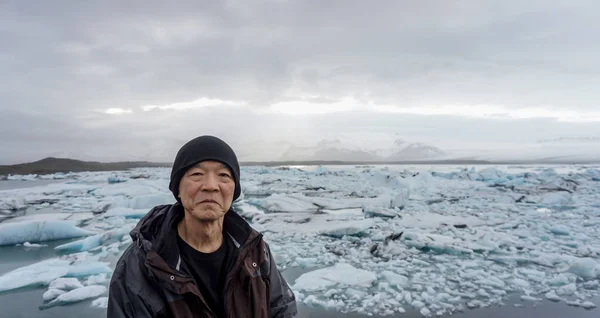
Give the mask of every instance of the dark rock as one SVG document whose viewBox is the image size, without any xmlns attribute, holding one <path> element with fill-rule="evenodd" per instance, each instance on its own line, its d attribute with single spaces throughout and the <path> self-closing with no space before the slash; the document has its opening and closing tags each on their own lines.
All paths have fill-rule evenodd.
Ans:
<svg viewBox="0 0 600 318">
<path fill-rule="evenodd" d="M 391 241 L 395 241 L 399 239 L 400 239 L 403 234 L 403 232 L 398 233 L 392 234 L 388 236 L 384 239 L 384 243 L 389 243 Z"/>
<path fill-rule="evenodd" d="M 51 204 L 49 205 L 55 204 L 59 202 L 59 199 L 53 199 L 45 198 L 43 199 L 28 201 L 28 205 L 40 205 L 46 203 Z"/>
<path fill-rule="evenodd" d="M 465 224 L 454 224 L 453 226 L 456 228 L 462 229 L 467 228 L 467 225 Z"/>
</svg>

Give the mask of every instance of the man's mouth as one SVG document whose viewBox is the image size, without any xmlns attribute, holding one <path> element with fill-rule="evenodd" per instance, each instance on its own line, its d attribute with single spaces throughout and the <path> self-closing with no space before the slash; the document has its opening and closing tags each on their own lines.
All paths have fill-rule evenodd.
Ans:
<svg viewBox="0 0 600 318">
<path fill-rule="evenodd" d="M 212 203 L 217 204 L 219 203 L 214 200 L 208 199 L 207 199 L 205 200 L 200 201 L 201 205 L 203 203 Z"/>
</svg>

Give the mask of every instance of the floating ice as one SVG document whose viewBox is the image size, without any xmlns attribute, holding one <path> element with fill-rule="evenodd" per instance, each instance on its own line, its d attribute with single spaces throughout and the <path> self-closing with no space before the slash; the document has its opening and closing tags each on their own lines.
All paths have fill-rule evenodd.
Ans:
<svg viewBox="0 0 600 318">
<path fill-rule="evenodd" d="M 372 272 L 356 268 L 346 263 L 338 263 L 333 266 L 306 273 L 297 278 L 293 287 L 294 290 L 303 291 L 316 291 L 321 290 L 338 285 L 360 287 L 370 287 L 377 279 L 376 275 Z"/>
<path fill-rule="evenodd" d="M 48 288 L 53 289 L 70 290 L 83 287 L 83 286 L 80 281 L 76 278 L 57 278 L 50 283 Z"/>
<path fill-rule="evenodd" d="M 574 262 L 570 265 L 569 272 L 574 274 L 580 277 L 585 280 L 592 280 L 600 277 L 600 263 L 590 258 L 575 258 Z"/>
<path fill-rule="evenodd" d="M 106 212 L 102 215 L 106 217 L 115 216 L 122 216 L 128 218 L 140 218 L 146 215 L 149 210 L 150 209 L 135 209 L 123 207 L 114 207 L 116 208 L 111 208 L 106 211 Z"/>
<path fill-rule="evenodd" d="M 389 271 L 383 271 L 382 274 L 383 278 L 392 285 L 403 287 L 407 287 L 409 282 L 409 280 L 406 276 L 397 274 L 393 272 Z"/>
<path fill-rule="evenodd" d="M 103 245 L 107 245 L 121 240 L 123 236 L 128 235 L 135 225 L 136 224 L 129 224 L 117 229 L 109 231 L 104 233 L 91 236 L 85 238 L 80 240 L 65 244 L 61 245 L 55 247 L 56 250 L 71 251 L 76 251 L 80 252 L 87 251 L 96 247 Z"/>
<path fill-rule="evenodd" d="M 60 295 L 50 302 L 39 307 L 41 310 L 56 306 L 68 304 L 100 296 L 106 292 L 107 288 L 104 286 L 96 285 L 91 286 L 87 286 L 75 289 Z"/>
<path fill-rule="evenodd" d="M 375 221 L 368 219 L 363 220 L 358 220 L 348 221 L 342 222 L 335 224 L 330 225 L 328 229 L 320 231 L 323 236 L 324 235 L 340 238 L 346 235 L 362 235 L 368 229 L 375 225 Z"/>
<path fill-rule="evenodd" d="M 562 299 L 561 297 L 557 295 L 555 291 L 551 291 L 545 294 L 546 299 L 553 301 L 561 301 Z"/>
<path fill-rule="evenodd" d="M 96 233 L 82 229 L 76 226 L 74 222 L 70 221 L 25 221 L 23 222 L 0 224 L 0 246 L 5 245 L 13 245 L 18 243 L 31 242 L 40 242 L 63 239 L 85 236 L 91 235 Z"/>
<path fill-rule="evenodd" d="M 161 192 L 157 192 L 159 193 L 154 193 L 135 197 L 129 202 L 129 207 L 133 209 L 150 209 L 158 205 L 169 204 L 175 203 L 175 199 L 171 193 Z"/>
<path fill-rule="evenodd" d="M 307 200 L 302 199 L 297 196 L 292 196 L 281 194 L 273 194 L 267 198 L 261 199 L 249 199 L 246 201 L 250 204 L 257 206 L 270 212 L 316 212 L 319 208 L 314 204 Z"/>
<path fill-rule="evenodd" d="M 26 266 L 20 268 L 4 274 L 0 278 L 0 292 L 16 289 L 24 287 L 46 285 L 58 278 L 65 276 L 69 270 L 69 262 L 65 260 L 53 259 L 52 259 Z"/>
<path fill-rule="evenodd" d="M 104 309 L 108 307 L 108 297 L 101 297 L 96 299 L 91 303 L 91 307 L 102 308 Z"/>
<path fill-rule="evenodd" d="M 45 302 L 47 302 L 54 299 L 60 295 L 65 293 L 66 291 L 58 289 L 48 289 L 43 295 L 42 297 Z"/>
<path fill-rule="evenodd" d="M 304 274 L 293 285 L 299 301 L 307 305 L 370 315 L 392 315 L 412 307 L 423 314 L 442 315 L 500 303 L 513 296 L 537 301 L 541 298 L 555 301 L 576 299 L 579 307 L 585 299 L 599 294 L 600 220 L 600 193 L 597 180 L 598 171 L 566 166 L 554 169 L 542 167 L 494 167 L 481 169 L 444 166 L 422 167 L 327 167 L 315 172 L 309 167 L 300 169 L 287 167 L 243 167 L 242 182 L 245 198 L 233 206 L 267 237 L 280 267 L 323 268 L 327 273 L 312 272 Z M 69 176 L 73 183 L 13 191 L 0 191 L 0 203 L 23 198 L 22 205 L 34 209 L 48 205 L 60 212 L 71 211 L 77 213 L 40 213 L 17 216 L 13 222 L 68 219 L 95 233 L 86 238 L 59 246 L 61 253 L 85 252 L 58 258 L 69 263 L 45 266 L 47 279 L 33 279 L 32 286 L 47 285 L 58 277 L 77 277 L 84 286 L 105 285 L 110 277 L 112 261 L 131 240 L 126 230 L 149 210 L 155 204 L 175 201 L 166 190 L 170 171 L 166 169 L 149 169 L 135 172 L 117 172 L 80 173 Z M 9 280 L 14 285 L 30 284 L 17 276 L 34 276 L 45 271 L 39 268 L 24 275 L 0 277 L 0 285 Z M 46 298 L 58 298 L 57 288 L 47 290 Z M 124 183 L 108 184 L 106 180 L 113 175 Z M 94 303 L 103 308 L 104 297 L 94 297 Z M 353 269 L 346 273 L 335 266 L 349 266 Z M 133 178 L 134 174 L 145 175 L 147 179 Z M 351 266 L 349 262 L 360 265 L 361 270 Z M 364 282 L 354 277 L 366 276 Z"/>
</svg>

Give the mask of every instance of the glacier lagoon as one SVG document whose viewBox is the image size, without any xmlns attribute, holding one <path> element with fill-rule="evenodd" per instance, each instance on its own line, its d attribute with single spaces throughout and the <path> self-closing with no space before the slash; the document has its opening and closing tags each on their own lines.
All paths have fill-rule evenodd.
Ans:
<svg viewBox="0 0 600 318">
<path fill-rule="evenodd" d="M 446 315 L 473 317 L 481 315 L 554 317 L 560 314 L 581 317 L 597 316 L 600 270 L 600 173 L 596 166 L 337 166 L 315 167 L 242 167 L 243 197 L 236 205 L 237 210 L 266 236 L 281 267 L 297 295 L 302 317 L 336 313 L 343 317 L 346 313 L 408 317 Z M 63 174 L 44 176 L 12 176 L 0 193 L 0 242 L 6 242 L 0 249 L 0 306 L 9 309 L 9 316 L 45 317 L 50 316 L 104 315 L 106 288 L 115 261 L 130 241 L 127 233 L 147 210 L 156 204 L 170 203 L 172 196 L 167 191 L 169 169 L 137 169 L 129 171 Z M 17 243 L 13 235 L 1 235 L 17 228 L 21 234 Z M 77 280 L 78 284 L 56 285 L 64 278 Z"/>
</svg>

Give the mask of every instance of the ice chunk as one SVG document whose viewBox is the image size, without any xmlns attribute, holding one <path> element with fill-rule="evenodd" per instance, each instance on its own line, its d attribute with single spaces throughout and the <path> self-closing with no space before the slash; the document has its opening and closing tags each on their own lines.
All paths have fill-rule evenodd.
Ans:
<svg viewBox="0 0 600 318">
<path fill-rule="evenodd" d="M 431 311 L 426 307 L 422 307 L 424 308 L 421 308 L 420 313 L 424 316 L 426 317 L 430 317 L 432 315 Z"/>
<path fill-rule="evenodd" d="M 555 235 L 563 235 L 568 236 L 570 233 L 570 229 L 567 227 L 563 225 L 555 225 L 550 228 L 550 232 Z"/>
<path fill-rule="evenodd" d="M 101 274 L 89 276 L 85 282 L 85 285 L 96 285 L 103 284 L 109 281 L 109 280 L 106 273 L 102 273 L 104 274 Z"/>
<path fill-rule="evenodd" d="M 107 245 L 121 240 L 123 236 L 127 235 L 133 228 L 136 224 L 130 223 L 118 229 L 113 230 L 100 234 L 95 235 L 79 240 L 69 243 L 61 245 L 55 247 L 56 250 L 73 251 L 78 251 L 80 252 L 89 250 L 102 245 Z"/>
<path fill-rule="evenodd" d="M 273 194 L 268 197 L 263 199 L 249 199 L 246 201 L 250 204 L 257 206 L 270 212 L 316 212 L 319 208 L 314 204 L 312 202 L 295 197 L 283 194 Z"/>
<path fill-rule="evenodd" d="M 360 236 L 368 229 L 375 225 L 374 221 L 370 219 L 363 220 L 356 220 L 340 222 L 336 224 L 332 224 L 329 228 L 321 231 L 320 233 L 323 235 L 335 237 L 340 238 L 346 235 L 353 236 L 351 235 L 356 235 Z"/>
<path fill-rule="evenodd" d="M 576 278 L 576 275 L 569 273 L 561 273 L 557 275 L 548 280 L 548 284 L 551 286 L 556 286 L 558 287 L 566 285 L 570 283 L 575 282 Z"/>
<path fill-rule="evenodd" d="M 68 304 L 92 298 L 96 298 L 100 296 L 105 293 L 107 289 L 105 286 L 97 285 L 93 285 L 91 286 L 87 286 L 76 289 L 70 291 L 60 295 L 52 301 L 47 304 L 40 306 L 40 309 L 46 309 L 55 306 Z"/>
<path fill-rule="evenodd" d="M 95 234 L 96 233 L 77 227 L 73 221 L 27 221 L 23 222 L 0 224 L 0 246 L 5 245 L 14 245 L 18 243 L 31 242 L 39 242 L 63 239 L 86 236 Z"/>
<path fill-rule="evenodd" d="M 408 286 L 408 282 L 409 282 L 408 278 L 406 276 L 400 275 L 390 271 L 384 271 L 383 270 L 382 275 L 386 281 L 390 283 L 391 285 L 395 285 L 403 287 Z"/>
<path fill-rule="evenodd" d="M 356 268 L 349 264 L 345 263 L 338 263 L 333 266 L 313 271 L 303 274 L 297 278 L 293 287 L 294 290 L 305 291 L 314 291 L 323 290 L 339 284 L 344 286 L 365 287 L 370 287 L 377 279 L 376 275 L 372 272 Z"/>
<path fill-rule="evenodd" d="M 47 285 L 52 281 L 66 275 L 68 271 L 69 262 L 65 260 L 51 259 L 23 267 L 4 274 L 5 275 L 0 276 L 0 292 L 31 286 Z"/>
<path fill-rule="evenodd" d="M 600 264 L 594 260 L 590 258 L 575 258 L 575 261 L 571 265 L 568 271 L 586 280 L 592 280 L 598 278 L 600 275 Z"/>
<path fill-rule="evenodd" d="M 123 207 L 116 207 L 114 208 L 108 209 L 103 215 L 107 217 L 114 216 L 122 216 L 128 218 L 140 218 L 147 214 L 148 210 L 150 209 L 135 209 Z"/>
<path fill-rule="evenodd" d="M 562 300 L 562 298 L 557 295 L 555 291 L 551 291 L 545 294 L 546 299 L 557 302 Z"/>
<path fill-rule="evenodd" d="M 584 301 L 586 302 L 581 303 L 581 307 L 583 307 L 585 309 L 592 309 L 596 307 L 597 307 L 594 303 L 589 301 Z"/>
<path fill-rule="evenodd" d="M 113 184 L 127 182 L 127 179 L 121 178 L 117 176 L 109 176 L 107 180 L 109 184 Z"/>
<path fill-rule="evenodd" d="M 526 295 L 522 295 L 520 298 L 523 300 L 528 301 L 541 301 L 542 299 L 531 296 Z"/>
<path fill-rule="evenodd" d="M 110 263 L 106 262 L 92 261 L 82 261 L 72 264 L 68 267 L 68 271 L 66 276 L 73 277 L 86 277 L 92 275 L 107 273 L 112 273 L 112 270 L 110 266 L 109 267 Z"/>
<path fill-rule="evenodd" d="M 553 192 L 549 193 L 546 193 L 542 195 L 540 202 L 541 204 L 555 206 L 562 206 L 569 205 L 571 202 L 571 196 L 569 193 L 565 192 Z"/>
<path fill-rule="evenodd" d="M 48 289 L 53 289 L 70 290 L 83 287 L 82 283 L 76 278 L 58 278 L 50 282 Z"/>
<path fill-rule="evenodd" d="M 577 287 L 575 283 L 572 283 L 567 285 L 559 287 L 556 291 L 557 294 L 562 296 L 566 296 L 574 294 L 577 290 Z"/>
<path fill-rule="evenodd" d="M 23 246 L 26 247 L 37 248 L 46 246 L 48 245 L 42 244 L 33 244 L 29 242 L 27 242 L 23 243 Z"/>
<path fill-rule="evenodd" d="M 54 299 L 60 295 L 65 293 L 66 291 L 58 289 L 48 289 L 43 295 L 42 297 L 45 302 L 47 302 Z"/>
<path fill-rule="evenodd" d="M 129 207 L 133 209 L 150 209 L 156 206 L 166 204 L 170 204 L 175 203 L 175 199 L 171 193 L 161 192 L 154 193 L 135 197 L 129 202 Z"/>
<path fill-rule="evenodd" d="M 8 198 L 10 199 L 5 199 L 1 201 L 0 202 L 0 213 L 1 211 L 5 211 L 14 212 L 24 210 L 28 207 L 25 200 L 21 198 Z"/>
<path fill-rule="evenodd" d="M 451 237 L 435 234 L 419 233 L 409 232 L 404 234 L 404 243 L 409 247 L 413 247 L 425 251 L 433 251 L 437 253 L 442 253 L 446 254 L 459 255 L 464 253 L 469 254 L 474 251 L 464 246 L 462 242 Z"/>
<path fill-rule="evenodd" d="M 106 309 L 108 305 L 108 297 L 101 297 L 99 298 L 98 298 L 93 301 L 92 300 L 91 306 L 94 307 Z"/>
</svg>

